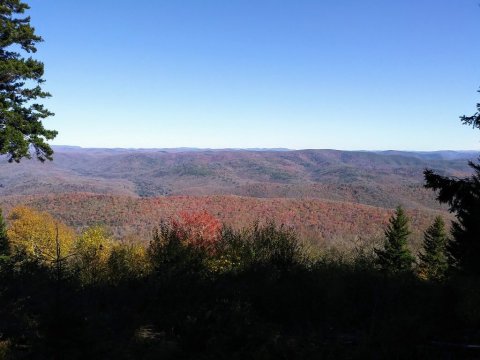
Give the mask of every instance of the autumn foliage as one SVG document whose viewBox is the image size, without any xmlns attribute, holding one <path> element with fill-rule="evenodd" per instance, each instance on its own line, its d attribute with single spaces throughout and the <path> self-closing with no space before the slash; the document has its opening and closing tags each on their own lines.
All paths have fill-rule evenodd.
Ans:
<svg viewBox="0 0 480 360">
<path fill-rule="evenodd" d="M 172 227 L 182 241 L 188 245 L 204 249 L 209 251 L 213 251 L 216 243 L 219 241 L 221 233 L 222 225 L 219 220 L 206 211 L 196 212 L 184 212 L 186 211 L 180 213 L 177 217 L 172 220 Z"/>
<path fill-rule="evenodd" d="M 11 210 L 8 217 L 10 225 L 7 231 L 7 235 L 11 245 L 13 252 L 24 252 L 29 256 L 43 262 L 54 262 L 58 259 L 69 255 L 73 250 L 75 235 L 74 231 L 69 227 L 63 223 L 55 219 L 49 214 L 45 212 L 40 212 L 24 206 L 18 206 Z"/>
<path fill-rule="evenodd" d="M 107 270 L 107 266 L 113 245 L 113 241 L 104 228 L 100 226 L 95 226 L 85 230 L 78 238 L 75 245 L 75 257 L 73 260 L 73 265 L 84 283 L 96 283 L 102 278 L 106 276 Z"/>
<path fill-rule="evenodd" d="M 180 225 L 189 222 L 181 218 L 182 212 L 188 217 L 203 217 L 194 215 L 206 212 L 217 219 L 220 223 L 239 229 L 247 227 L 256 221 L 265 224 L 273 218 L 277 224 L 283 224 L 288 227 L 293 227 L 299 239 L 320 246 L 331 246 L 348 245 L 351 240 L 359 237 L 363 240 L 381 238 L 393 210 L 385 208 L 380 208 L 345 202 L 337 202 L 308 198 L 301 199 L 287 198 L 262 199 L 233 196 L 177 196 L 142 198 L 124 196 L 78 193 L 74 194 L 53 194 L 37 196 L 0 197 L 0 206 L 7 212 L 20 203 L 38 210 L 47 211 L 60 220 L 79 231 L 97 224 L 105 225 L 115 238 L 120 239 L 133 235 L 145 242 L 149 241 L 153 229 L 158 226 L 162 219 L 176 220 Z M 417 210 L 408 208 L 407 213 L 412 220 L 412 240 L 420 248 L 424 232 L 437 215 L 443 215 L 448 224 L 449 214 L 422 209 Z"/>
<path fill-rule="evenodd" d="M 74 231 L 47 214 L 23 206 L 10 211 L 7 223 L 12 255 L 4 255 L 0 263 L 0 349 L 11 358 L 53 359 L 58 358 L 180 359 L 219 358 L 239 359 L 246 358 L 276 359 L 284 355 L 291 359 L 317 358 L 374 358 L 379 347 L 385 358 L 440 358 L 425 356 L 423 344 L 439 334 L 447 339 L 467 329 L 480 324 L 475 294 L 464 297 L 462 283 L 421 280 L 414 271 L 379 273 L 367 251 L 352 259 L 325 252 L 311 253 L 309 245 L 302 243 L 293 227 L 272 222 L 254 222 L 242 228 L 223 225 L 217 217 L 205 210 L 173 212 L 168 221 L 160 221 L 148 244 L 134 235 L 117 240 L 108 227 L 96 225 Z M 450 326 L 442 328 L 442 315 L 448 313 L 452 318 Z M 52 258 L 61 247 L 62 267 Z M 215 357 L 204 356 L 214 351 Z M 468 301 L 456 302 L 463 297 Z"/>
</svg>

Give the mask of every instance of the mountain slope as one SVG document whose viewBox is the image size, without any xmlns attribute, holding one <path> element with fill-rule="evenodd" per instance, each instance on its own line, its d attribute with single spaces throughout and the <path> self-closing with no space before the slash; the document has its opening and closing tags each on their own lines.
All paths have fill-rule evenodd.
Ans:
<svg viewBox="0 0 480 360">
<path fill-rule="evenodd" d="M 283 151 L 279 150 L 260 151 L 234 150 L 173 150 L 85 149 L 73 147 L 60 147 L 56 149 L 54 162 L 42 164 L 33 160 L 15 164 L 8 164 L 5 159 L 0 161 L 0 195 L 15 195 L 86 192 L 135 196 L 184 195 L 234 195 L 264 198 L 314 198 L 338 201 L 346 201 L 382 207 L 393 207 L 400 203 L 411 208 L 427 208 L 440 209 L 431 192 L 423 189 L 423 170 L 428 167 L 446 175 L 455 176 L 465 176 L 470 173 L 466 160 L 479 155 L 473 152 L 443 152 L 423 153 L 390 151 L 380 152 L 320 150 Z"/>
<path fill-rule="evenodd" d="M 152 231 L 161 221 L 175 216 L 182 212 L 190 212 L 207 211 L 229 225 L 239 228 L 251 225 L 256 221 L 263 222 L 273 220 L 277 223 L 294 228 L 302 240 L 317 244 L 353 246 L 354 241 L 367 241 L 381 237 L 385 226 L 394 210 L 344 202 L 337 202 L 318 199 L 299 199 L 261 198 L 231 196 L 177 196 L 142 198 L 126 196 L 78 193 L 25 196 L 10 196 L 0 197 L 0 205 L 7 213 L 16 204 L 25 204 L 40 210 L 48 211 L 57 218 L 80 230 L 84 227 L 99 224 L 108 226 L 117 237 L 131 235 L 146 240 L 150 239 Z M 441 215 L 448 219 L 449 215 L 441 211 L 427 210 L 408 210 L 411 217 L 414 242 L 418 248 L 423 232 L 431 223 L 436 215 Z"/>
</svg>

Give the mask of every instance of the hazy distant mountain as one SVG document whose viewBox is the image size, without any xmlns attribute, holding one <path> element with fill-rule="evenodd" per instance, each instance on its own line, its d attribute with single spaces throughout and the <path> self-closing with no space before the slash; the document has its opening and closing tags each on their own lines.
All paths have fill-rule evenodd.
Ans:
<svg viewBox="0 0 480 360">
<path fill-rule="evenodd" d="M 470 174 L 466 159 L 474 159 L 479 156 L 480 152 L 458 152 L 454 151 L 420 152 L 385 151 L 379 152 L 323 150 L 254 149 L 250 150 L 162 149 L 87 149 L 70 146 L 55 146 L 54 162 L 41 163 L 34 160 L 25 160 L 18 164 L 8 164 L 5 158 L 0 159 L 0 195 L 13 195 L 86 192 L 105 194 L 119 194 L 133 196 L 184 195 L 236 195 L 263 198 L 315 198 L 387 207 L 393 207 L 400 203 L 412 208 L 439 208 L 432 192 L 423 189 L 423 169 L 432 168 L 443 174 L 460 177 Z"/>
<path fill-rule="evenodd" d="M 449 150 L 439 151 L 420 151 L 416 152 L 398 151 L 388 150 L 390 151 L 381 151 L 376 153 L 391 155 L 396 155 L 414 157 L 419 158 L 425 160 L 476 160 L 480 155 L 480 151 L 453 151 Z"/>
<path fill-rule="evenodd" d="M 168 148 L 83 148 L 79 146 L 61 145 L 53 145 L 52 147 L 55 152 L 105 152 L 113 153 L 114 152 L 129 152 L 133 151 L 138 152 L 157 152 L 157 151 L 173 153 L 186 152 L 218 151 L 295 151 L 287 148 L 231 148 L 223 149 L 201 148 L 190 147 Z"/>
</svg>

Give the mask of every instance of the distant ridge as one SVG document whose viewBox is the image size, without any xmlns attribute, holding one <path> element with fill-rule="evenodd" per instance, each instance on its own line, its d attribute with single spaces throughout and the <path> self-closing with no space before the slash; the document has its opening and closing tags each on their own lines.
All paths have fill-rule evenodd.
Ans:
<svg viewBox="0 0 480 360">
<path fill-rule="evenodd" d="M 295 149 L 278 147 L 280 148 L 263 148 L 259 147 L 251 148 L 209 148 L 187 147 L 182 147 L 164 148 L 160 147 L 156 148 L 139 148 L 117 147 L 112 148 L 104 147 L 86 147 L 71 145 L 51 145 L 54 150 L 65 152 L 70 151 L 123 151 L 156 151 L 179 152 L 191 152 L 214 151 L 276 151 L 280 152 L 303 151 L 326 151 L 351 152 L 358 152 L 373 153 L 389 155 L 402 155 L 428 157 L 438 157 L 454 159 L 463 158 L 471 156 L 480 156 L 480 150 L 434 150 L 430 151 L 418 150 L 364 150 L 360 149 L 356 150 L 347 150 L 315 148 Z"/>
<path fill-rule="evenodd" d="M 470 150 L 449 150 L 427 151 L 405 151 L 389 150 L 384 151 L 376 151 L 376 153 L 391 155 L 411 156 L 414 157 L 433 160 L 438 159 L 448 160 L 467 159 L 474 159 L 480 157 L 480 151 Z"/>
<path fill-rule="evenodd" d="M 101 194 L 125 195 L 135 197 L 176 196 L 184 195 L 195 196 L 230 195 L 260 198 L 313 198 L 336 201 L 343 201 L 387 208 L 392 208 L 400 204 L 410 208 L 440 209 L 434 193 L 423 188 L 423 172 L 427 167 L 445 175 L 459 177 L 467 176 L 471 173 L 466 160 L 474 160 L 480 153 L 473 151 L 440 151 L 434 152 L 376 151 L 306 150 L 272 149 L 205 149 L 189 148 L 167 149 L 118 149 L 85 148 L 74 146 L 54 146 L 54 161 L 43 163 L 33 160 L 25 160 L 18 164 L 8 164 L 5 157 L 0 157 L 0 195 L 26 195 L 85 192 Z"/>
<path fill-rule="evenodd" d="M 213 151 L 278 151 L 280 152 L 285 151 L 297 151 L 293 149 L 283 148 L 203 148 L 189 147 L 167 148 L 106 148 L 86 147 L 66 145 L 53 145 L 52 148 L 56 151 L 68 152 L 69 151 L 116 151 L 120 152 L 137 151 L 160 151 L 176 153 L 177 152 L 190 152 Z"/>
</svg>

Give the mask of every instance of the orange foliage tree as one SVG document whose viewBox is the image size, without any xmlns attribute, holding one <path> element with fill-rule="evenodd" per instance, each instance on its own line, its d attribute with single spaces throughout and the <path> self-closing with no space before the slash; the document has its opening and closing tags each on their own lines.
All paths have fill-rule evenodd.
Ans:
<svg viewBox="0 0 480 360">
<path fill-rule="evenodd" d="M 172 227 L 179 237 L 185 244 L 205 249 L 211 251 L 213 251 L 215 244 L 220 240 L 222 225 L 219 219 L 218 219 L 206 211 L 202 211 L 200 212 L 181 212 L 172 222 Z"/>
</svg>

